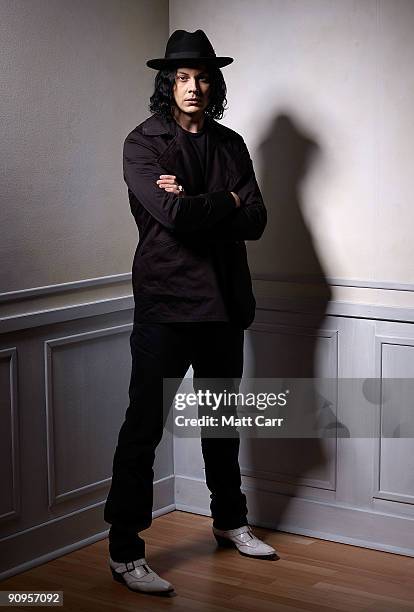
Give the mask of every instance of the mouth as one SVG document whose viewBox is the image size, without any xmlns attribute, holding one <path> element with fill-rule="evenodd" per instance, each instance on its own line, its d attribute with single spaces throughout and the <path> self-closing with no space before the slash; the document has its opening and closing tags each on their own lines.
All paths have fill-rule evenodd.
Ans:
<svg viewBox="0 0 414 612">
<path fill-rule="evenodd" d="M 196 104 L 200 103 L 200 100 L 196 99 L 188 99 L 184 101 L 191 103 L 193 103 L 191 104 L 198 103 Z"/>
</svg>

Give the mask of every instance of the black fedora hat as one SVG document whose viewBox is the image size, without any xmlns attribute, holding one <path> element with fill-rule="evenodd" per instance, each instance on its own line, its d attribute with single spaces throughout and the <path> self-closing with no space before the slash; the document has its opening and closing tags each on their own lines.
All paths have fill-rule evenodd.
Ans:
<svg viewBox="0 0 414 612">
<path fill-rule="evenodd" d="M 200 63 L 212 64 L 219 67 L 223 67 L 233 62 L 233 58 L 221 56 L 221 57 L 216 56 L 215 52 L 207 36 L 203 30 L 198 29 L 194 32 L 189 32 L 180 29 L 174 31 L 169 38 L 166 46 L 165 57 L 148 60 L 145 64 L 149 67 L 159 70 L 175 67 L 184 62 L 189 64 Z"/>
</svg>

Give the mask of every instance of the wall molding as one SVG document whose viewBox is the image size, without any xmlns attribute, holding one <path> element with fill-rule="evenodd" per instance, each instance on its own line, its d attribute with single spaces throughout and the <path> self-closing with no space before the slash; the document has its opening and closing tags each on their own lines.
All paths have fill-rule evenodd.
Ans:
<svg viewBox="0 0 414 612">
<path fill-rule="evenodd" d="M 131 295 L 91 301 L 68 306 L 58 307 L 0 318 L 0 327 L 1 333 L 6 333 L 19 330 L 69 321 L 132 309 L 134 308 L 134 302 L 132 294 Z"/>
<path fill-rule="evenodd" d="M 383 305 L 378 305 L 360 302 L 353 302 L 337 300 L 332 300 L 326 304 L 322 303 L 316 298 L 286 298 L 270 296 L 261 296 L 257 298 L 257 310 L 316 315 L 332 316 L 356 319 L 362 319 L 377 320 L 393 322 L 403 322 L 414 323 L 414 308 L 406 307 Z"/>
<path fill-rule="evenodd" d="M 394 492 L 383 489 L 381 485 L 381 471 L 382 435 L 383 409 L 384 411 L 383 394 L 383 381 L 385 377 L 383 375 L 383 350 L 385 345 L 405 347 L 410 347 L 414 349 L 414 337 L 410 337 L 385 335 L 375 335 L 375 361 L 376 375 L 377 379 L 381 381 L 380 396 L 381 397 L 378 416 L 378 423 L 376 424 L 377 434 L 375 442 L 374 484 L 373 498 L 377 499 L 414 505 L 414 495 Z"/>
<path fill-rule="evenodd" d="M 11 347 L 6 349 L 0 350 L 0 360 L 8 361 L 9 369 L 10 416 L 11 462 L 11 490 L 12 506 L 9 511 L 0 515 L 0 520 L 2 523 L 9 520 L 18 518 L 21 513 L 21 483 L 20 462 L 19 439 L 18 398 L 17 375 L 17 347 Z"/>
<path fill-rule="evenodd" d="M 35 302 L 29 311 L 2 316 L 0 310 L 0 328 L 3 333 L 60 322 L 135 308 L 131 283 L 131 273 L 119 274 L 33 288 L 0 294 L 0 305 L 8 305 L 9 309 L 15 303 L 64 295 L 75 297 L 75 302 L 64 306 L 56 306 L 51 303 L 49 307 L 40 307 Z M 362 302 L 331 300 L 327 305 L 321 298 L 257 296 L 257 311 L 280 311 L 293 313 L 333 315 L 343 317 L 414 323 L 414 307 L 405 307 L 373 304 Z M 302 284 L 319 278 L 319 282 L 333 286 L 378 289 L 397 291 L 414 292 L 414 284 L 332 278 L 323 278 L 312 275 L 297 276 L 291 275 L 281 276 L 252 273 L 252 281 L 290 282 Z M 113 288 L 119 290 L 123 283 L 127 284 L 124 295 L 109 296 L 104 299 L 89 299 L 82 295 L 84 291 L 92 288 L 107 289 Z"/>
<path fill-rule="evenodd" d="M 85 302 L 73 305 L 53 308 L 4 317 L 0 317 L 0 333 L 4 334 L 9 332 L 78 319 L 121 311 L 134 309 L 134 299 L 132 293 L 129 295 Z M 382 320 L 381 321 L 414 323 L 414 308 L 400 307 L 341 301 L 331 301 L 323 310 L 324 316 L 332 316 L 357 319 Z M 268 311 L 304 314 L 321 314 L 320 302 L 306 298 L 291 298 L 257 297 L 257 311 Z"/>
<path fill-rule="evenodd" d="M 399 291 L 414 292 L 414 284 L 380 280 L 350 279 L 337 277 L 330 277 L 322 275 L 307 274 L 299 275 L 289 274 L 283 275 L 256 273 L 252 273 L 252 280 L 259 281 L 276 282 L 306 284 L 319 284 L 331 286 L 337 286 L 349 288 L 362 288 L 377 289 L 391 291 Z"/>
<path fill-rule="evenodd" d="M 47 449 L 47 466 L 48 498 L 49 508 L 53 508 L 56 504 L 84 496 L 109 485 L 111 481 L 111 477 L 99 481 L 93 482 L 78 488 L 58 494 L 56 492 L 55 455 L 54 417 L 53 400 L 53 349 L 64 345 L 85 342 L 102 337 L 107 337 L 116 334 L 126 333 L 130 334 L 132 330 L 132 324 L 126 324 L 115 326 L 96 330 L 68 335 L 63 337 L 55 338 L 44 341 L 44 361 L 45 383 L 46 425 Z"/>
<path fill-rule="evenodd" d="M 291 336 L 309 337 L 317 339 L 326 339 L 329 344 L 329 362 L 333 364 L 330 378 L 339 379 L 338 353 L 339 334 L 337 329 L 320 328 L 316 329 L 312 327 L 295 325 L 294 323 L 284 324 L 273 322 L 253 322 L 250 328 L 250 332 Z M 326 450 L 329 449 L 333 458 L 330 464 L 329 476 L 325 479 L 318 480 L 310 478 L 302 478 L 296 479 L 281 473 L 254 469 L 254 470 L 242 465 L 240 467 L 242 475 L 276 481 L 285 484 L 291 484 L 305 486 L 333 491 L 335 491 L 337 486 L 337 472 L 338 468 L 337 445 L 337 437 L 330 440 L 325 440 Z M 338 391 L 336 388 L 335 409 L 334 413 L 336 421 L 338 421 Z"/>
<path fill-rule="evenodd" d="M 34 525 L 19 532 L 11 534 L 0 539 L 0 556 L 6 566 L 9 557 L 8 552 L 12 549 L 16 551 L 16 558 L 20 556 L 19 549 L 26 549 L 29 560 L 23 563 L 18 563 L 12 567 L 2 571 L 2 567 L 0 564 L 0 581 L 28 570 L 46 562 L 84 547 L 107 537 L 110 525 L 103 520 L 103 509 L 106 499 L 49 520 L 43 523 Z M 174 475 L 169 475 L 154 481 L 154 505 L 156 509 L 152 512 L 153 519 L 157 517 L 175 510 L 174 495 Z M 54 535 L 66 530 L 70 536 L 71 530 L 79 533 L 91 531 L 91 526 L 100 525 L 107 526 L 105 530 L 93 535 L 54 549 Z M 31 559 L 29 555 L 31 537 L 38 543 L 37 551 L 42 551 Z"/>
<path fill-rule="evenodd" d="M 410 517 L 398 516 L 345 504 L 332 500 L 321 500 L 299 496 L 289 497 L 289 520 L 284 520 L 283 515 L 287 496 L 281 493 L 247 485 L 243 477 L 242 490 L 246 494 L 249 511 L 248 518 L 250 524 L 273 530 L 299 534 L 340 543 L 344 543 L 371 549 L 414 557 L 414 537 L 407 538 L 407 534 L 414 534 L 413 526 L 414 519 Z M 188 512 L 210 516 L 208 488 L 202 479 L 176 474 L 176 509 Z M 379 536 L 384 533 L 393 533 L 393 541 L 381 541 Z M 398 532 L 389 529 L 389 521 L 398 521 Z M 255 510 L 259 508 L 266 509 L 259 514 Z M 343 526 L 338 531 L 338 525 Z"/>
<path fill-rule="evenodd" d="M 260 281 L 303 284 L 320 284 L 332 286 L 339 286 L 349 288 L 365 288 L 395 291 L 414 292 L 414 283 L 397 282 L 384 280 L 349 279 L 351 278 L 330 277 L 322 275 L 308 274 L 297 275 L 293 274 L 268 274 L 251 272 L 252 281 Z M 132 280 L 132 272 L 123 273 L 59 283 L 0 293 L 0 303 L 6 303 L 24 299 L 48 296 L 107 285 L 114 285 Z"/>
<path fill-rule="evenodd" d="M 31 298 L 49 296 L 57 294 L 61 294 L 72 291 L 106 285 L 113 285 L 130 281 L 132 277 L 131 273 L 118 274 L 67 282 L 63 283 L 53 284 L 8 292 L 0 293 L 0 303 L 4 303 Z"/>
</svg>

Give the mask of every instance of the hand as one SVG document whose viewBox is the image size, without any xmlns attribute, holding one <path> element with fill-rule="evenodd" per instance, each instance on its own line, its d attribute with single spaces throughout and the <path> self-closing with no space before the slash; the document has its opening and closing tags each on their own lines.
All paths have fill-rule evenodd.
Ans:
<svg viewBox="0 0 414 612">
<path fill-rule="evenodd" d="M 231 193 L 233 196 L 236 202 L 236 206 L 237 208 L 241 206 L 241 202 L 239 197 L 235 192 L 231 192 Z"/>
<path fill-rule="evenodd" d="M 160 188 L 162 188 L 166 191 L 180 195 L 185 195 L 184 188 L 176 182 L 176 176 L 172 175 L 166 175 L 162 174 L 156 182 Z"/>
</svg>

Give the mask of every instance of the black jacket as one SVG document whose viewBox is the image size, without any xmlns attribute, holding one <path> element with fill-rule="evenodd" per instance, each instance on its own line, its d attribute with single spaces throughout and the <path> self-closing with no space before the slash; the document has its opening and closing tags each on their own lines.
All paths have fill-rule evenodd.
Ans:
<svg viewBox="0 0 414 612">
<path fill-rule="evenodd" d="M 131 210 L 139 230 L 139 241 L 133 261 L 132 280 L 135 305 L 134 321 L 166 322 L 220 320 L 216 307 L 218 290 L 223 296 L 230 319 L 246 329 L 254 320 L 256 303 L 253 293 L 244 240 L 256 240 L 261 237 L 267 222 L 267 212 L 256 180 L 252 162 L 244 140 L 238 133 L 206 116 L 207 128 L 209 132 L 207 156 L 207 189 L 205 194 L 179 196 L 162 189 L 155 183 L 161 174 L 173 174 L 186 190 L 186 179 L 192 171 L 192 159 L 186 155 L 181 139 L 186 137 L 177 128 L 175 120 L 167 120 L 154 113 L 128 134 L 124 142 L 123 159 L 124 179 L 127 185 Z M 237 192 L 242 204 L 238 209 L 230 191 Z"/>
</svg>

